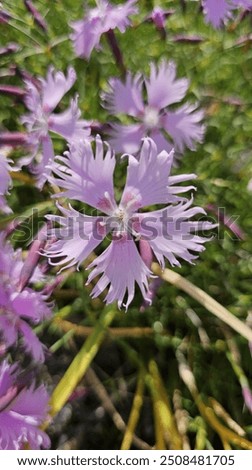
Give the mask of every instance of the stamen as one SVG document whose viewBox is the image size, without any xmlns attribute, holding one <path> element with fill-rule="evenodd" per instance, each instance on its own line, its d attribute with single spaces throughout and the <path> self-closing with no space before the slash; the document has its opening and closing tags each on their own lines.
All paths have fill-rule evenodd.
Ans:
<svg viewBox="0 0 252 470">
<path fill-rule="evenodd" d="M 145 125 L 148 129 L 152 129 L 158 127 L 159 121 L 159 111 L 156 109 L 149 106 L 148 105 L 145 109 L 144 114 L 143 121 Z"/>
</svg>

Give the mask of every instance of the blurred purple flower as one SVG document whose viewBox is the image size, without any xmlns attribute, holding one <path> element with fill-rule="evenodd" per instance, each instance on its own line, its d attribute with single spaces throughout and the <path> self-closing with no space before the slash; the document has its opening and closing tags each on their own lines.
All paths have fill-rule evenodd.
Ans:
<svg viewBox="0 0 252 470">
<path fill-rule="evenodd" d="M 19 288 L 20 277 L 24 263 L 22 259 L 21 250 L 14 251 L 10 243 L 5 242 L 2 233 L 0 239 L 0 333 L 6 346 L 9 347 L 15 344 L 20 336 L 22 339 L 23 347 L 37 361 L 44 361 L 44 356 L 43 347 L 37 337 L 33 332 L 29 323 L 33 324 L 37 324 L 46 318 L 50 317 L 51 313 L 50 305 L 46 303 L 46 297 L 40 292 L 34 290 L 30 287 L 25 287 L 21 292 Z M 30 282 L 34 282 L 42 279 L 43 277 L 38 267 L 34 271 L 32 278 L 31 276 Z"/>
<path fill-rule="evenodd" d="M 17 52 L 19 49 L 20 51 L 20 46 L 18 44 L 14 43 L 8 43 L 6 46 L 0 47 L 0 55 L 2 55 L 11 54 Z M 1 11 L 0 13 L 0 25 L 1 23 Z"/>
<path fill-rule="evenodd" d="M 115 77 L 109 80 L 110 92 L 102 94 L 104 105 L 113 115 L 124 114 L 131 116 L 134 120 L 135 124 L 124 125 L 113 122 L 110 141 L 112 148 L 117 152 L 135 153 L 139 151 L 142 137 L 148 136 L 152 138 L 156 144 L 159 152 L 163 150 L 170 152 L 174 146 L 177 153 L 181 154 L 186 146 L 192 150 L 195 149 L 195 142 L 202 142 L 204 134 L 204 126 L 201 122 L 204 115 L 203 110 L 197 110 L 197 105 L 185 104 L 176 109 L 169 109 L 169 106 L 182 101 L 188 89 L 189 82 L 186 78 L 176 79 L 176 65 L 172 62 L 162 61 L 158 68 L 152 62 L 151 67 L 150 79 L 145 78 L 138 74 L 134 77 L 128 72 L 125 82 Z M 144 84 L 147 94 L 147 103 L 143 98 Z"/>
<path fill-rule="evenodd" d="M 22 122 L 26 125 L 30 138 L 30 143 L 33 147 L 33 151 L 30 157 L 21 159 L 21 164 L 30 164 L 42 147 L 42 155 L 39 155 L 40 162 L 32 165 L 32 170 L 37 176 L 39 188 L 43 187 L 48 175 L 48 165 L 54 158 L 53 146 L 49 131 L 51 131 L 63 137 L 69 142 L 75 139 L 86 138 L 90 135 L 90 131 L 88 124 L 79 118 L 81 113 L 78 107 L 78 96 L 71 100 L 70 106 L 66 111 L 59 113 L 53 113 L 54 110 L 64 96 L 70 89 L 73 85 L 76 79 L 76 73 L 72 67 L 68 68 L 67 76 L 65 77 L 63 73 L 54 71 L 53 67 L 50 67 L 46 79 L 40 79 L 40 87 L 35 85 L 33 81 L 25 80 L 27 91 L 25 99 L 26 105 L 30 112 L 22 117 Z"/>
<path fill-rule="evenodd" d="M 36 450 L 42 448 L 50 448 L 50 440 L 46 433 L 39 429 L 39 427 L 47 417 L 49 397 L 43 385 L 36 389 L 34 384 L 28 386 L 20 383 L 17 366 L 8 364 L 5 360 L 0 366 L 0 450 L 16 450 L 23 449 L 24 445 L 29 445 L 31 449 Z"/>
<path fill-rule="evenodd" d="M 152 12 L 147 16 L 145 21 L 150 21 L 154 23 L 158 31 L 160 31 L 161 35 L 161 36 L 164 40 L 166 36 L 165 25 L 166 19 L 170 16 L 176 11 L 172 9 L 164 9 L 158 6 L 153 8 Z"/>
<path fill-rule="evenodd" d="M 114 5 L 106 0 L 96 0 L 97 7 L 89 10 L 83 19 L 72 23 L 73 32 L 70 37 L 73 41 L 76 55 L 79 57 L 89 58 L 94 48 L 99 49 L 101 36 L 102 34 L 114 29 L 118 28 L 122 34 L 130 24 L 129 16 L 138 12 L 138 10 L 135 4 L 138 0 L 129 0 L 119 5 Z"/>
<path fill-rule="evenodd" d="M 1 154 L 0 155 L 0 212 L 10 213 L 11 211 L 6 202 L 4 195 L 7 194 L 11 183 L 11 178 L 9 173 L 11 169 L 10 165 L 9 164 L 10 162 L 5 155 Z"/>
<path fill-rule="evenodd" d="M 252 9 L 252 0 L 231 0 L 236 7 L 240 7 L 246 9 Z"/>
<path fill-rule="evenodd" d="M 223 23 L 226 19 L 229 19 L 232 15 L 231 13 L 234 7 L 226 0 L 202 0 L 203 11 L 207 23 L 211 23 L 215 28 L 220 28 Z"/>
<path fill-rule="evenodd" d="M 198 230 L 209 230 L 213 225 L 207 222 L 195 222 L 190 219 L 195 215 L 206 213 L 199 207 L 191 207 L 192 201 L 177 195 L 195 188 L 191 186 L 178 186 L 179 183 L 195 178 L 195 174 L 170 176 L 173 159 L 173 152 L 158 152 L 155 144 L 151 138 L 144 139 L 138 161 L 133 155 L 128 155 L 128 167 L 126 184 L 119 204 L 115 201 L 113 182 L 113 176 L 116 160 L 109 147 L 105 155 L 101 139 L 97 135 L 95 156 L 89 142 L 80 142 L 77 147 L 74 143 L 64 157 L 58 157 L 58 165 L 55 161 L 52 169 L 55 175 L 49 179 L 67 191 L 58 193 L 56 197 L 63 196 L 83 202 L 106 214 L 106 216 L 92 216 L 80 213 L 70 206 L 66 209 L 58 205 L 63 216 L 48 215 L 47 218 L 61 226 L 51 230 L 50 235 L 58 240 L 44 252 L 52 265 L 63 265 L 62 269 L 81 264 L 111 231 L 112 240 L 108 248 L 89 265 L 87 269 L 94 268 L 88 279 L 88 284 L 98 275 L 102 274 L 91 294 L 93 298 L 99 296 L 102 291 L 109 287 L 105 302 L 110 303 L 117 300 L 119 308 L 123 305 L 127 309 L 134 296 L 136 281 L 144 297 L 148 302 L 148 278 L 152 273 L 139 254 L 136 242 L 142 239 L 146 240 L 159 263 L 164 267 L 164 258 L 167 258 L 171 265 L 180 266 L 177 256 L 191 263 L 198 257 L 188 251 L 202 252 L 206 239 L 195 234 Z M 156 204 L 170 204 L 162 210 L 150 212 L 137 212 L 145 207 Z M 124 302 L 127 291 L 127 298 Z"/>
<path fill-rule="evenodd" d="M 220 28 L 224 22 L 232 17 L 232 11 L 237 8 L 241 7 L 251 9 L 252 7 L 252 0 L 202 0 L 203 12 L 205 16 L 207 22 L 212 24 L 216 28 Z"/>
<path fill-rule="evenodd" d="M 11 17 L 10 13 L 3 9 L 2 7 L 2 3 L 0 1 L 0 24 L 3 23 L 8 23 L 9 19 L 11 19 Z"/>
</svg>

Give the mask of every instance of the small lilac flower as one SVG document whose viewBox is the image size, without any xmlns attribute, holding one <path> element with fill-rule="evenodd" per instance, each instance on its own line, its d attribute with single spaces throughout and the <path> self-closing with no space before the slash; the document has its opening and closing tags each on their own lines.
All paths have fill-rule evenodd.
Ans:
<svg viewBox="0 0 252 470">
<path fill-rule="evenodd" d="M 0 155 L 0 212 L 10 213 L 11 211 L 6 202 L 4 195 L 8 193 L 8 190 L 11 184 L 11 178 L 9 173 L 11 169 L 11 168 L 9 164 L 10 162 L 5 155 L 1 154 Z"/>
<path fill-rule="evenodd" d="M 23 346 L 26 351 L 31 354 L 36 361 L 44 361 L 44 356 L 43 347 L 37 337 L 33 332 L 29 323 L 33 324 L 37 324 L 46 318 L 50 317 L 51 313 L 50 305 L 46 303 L 46 296 L 30 287 L 25 287 L 21 292 L 19 288 L 20 282 L 20 277 L 24 263 L 22 260 L 21 250 L 14 251 L 10 243 L 6 243 L 1 234 L 0 241 L 0 333 L 5 343 L 6 347 L 10 347 L 16 343 L 19 337 L 22 339 Z M 37 267 L 33 275 L 30 280 L 31 283 L 44 279 L 41 273 Z"/>
<path fill-rule="evenodd" d="M 204 135 L 204 127 L 200 122 L 203 118 L 203 111 L 197 109 L 195 104 L 185 104 L 174 110 L 169 109 L 169 106 L 179 102 L 184 98 L 189 86 L 189 82 L 186 78 L 176 79 L 176 65 L 172 62 L 162 61 L 158 68 L 151 63 L 151 71 L 149 79 L 144 78 L 139 74 L 133 77 L 129 72 L 124 82 L 117 78 L 113 78 L 109 81 L 110 91 L 102 94 L 104 105 L 113 115 L 124 114 L 134 117 L 135 124 L 124 125 L 112 123 L 112 128 L 110 142 L 116 152 L 135 153 L 139 151 L 141 139 L 146 136 L 152 137 L 160 153 L 164 149 L 169 152 L 174 146 L 177 153 L 182 153 L 185 147 L 195 149 L 195 142 L 201 142 Z M 143 98 L 143 83 L 146 89 L 147 103 Z"/>
<path fill-rule="evenodd" d="M 170 176 L 173 159 L 173 151 L 168 154 L 165 150 L 159 154 L 153 139 L 145 138 L 140 153 L 139 161 L 132 155 L 128 155 L 128 167 L 126 184 L 119 205 L 115 200 L 113 184 L 113 176 L 116 160 L 109 147 L 105 155 L 101 139 L 97 135 L 95 156 L 89 141 L 72 144 L 64 157 L 58 157 L 58 166 L 55 161 L 52 169 L 55 175 L 49 180 L 66 190 L 55 197 L 65 196 L 86 203 L 102 212 L 106 216 L 93 216 L 80 213 L 69 205 L 68 209 L 59 206 L 62 216 L 48 215 L 47 218 L 61 226 L 52 229 L 50 235 L 58 240 L 44 252 L 52 265 L 63 265 L 62 269 L 81 264 L 111 231 L 111 242 L 106 250 L 91 263 L 87 269 L 93 269 L 88 279 L 89 284 L 96 276 L 102 275 L 91 293 L 92 298 L 99 296 L 108 286 L 105 302 L 110 303 L 117 300 L 119 308 L 123 305 L 127 309 L 134 296 L 136 282 L 144 298 L 148 301 L 148 277 L 152 275 L 151 269 L 145 264 L 138 251 L 138 242 L 142 239 L 147 240 L 151 250 L 158 261 L 164 268 L 164 257 L 174 266 L 180 266 L 177 256 L 191 263 L 198 257 L 189 251 L 201 252 L 206 239 L 194 233 L 199 229 L 209 229 L 213 226 L 207 222 L 197 222 L 190 219 L 195 215 L 205 213 L 203 209 L 196 207 L 191 207 L 192 201 L 177 195 L 195 188 L 191 186 L 179 186 L 178 184 L 197 177 L 193 174 Z M 160 211 L 141 212 L 143 207 L 157 204 L 170 204 Z"/>
<path fill-rule="evenodd" d="M 30 138 L 30 143 L 33 147 L 33 152 L 30 158 L 26 158 L 22 159 L 22 164 L 29 164 L 42 148 L 42 154 L 40 157 L 41 161 L 32 167 L 33 172 L 37 175 L 39 188 L 42 188 L 47 178 L 47 166 L 54 158 L 54 154 L 52 142 L 49 132 L 49 130 L 63 137 L 69 142 L 75 139 L 85 138 L 89 136 L 90 131 L 85 121 L 80 119 L 80 111 L 78 107 L 78 96 L 71 100 L 70 106 L 67 110 L 60 113 L 52 113 L 61 100 L 64 95 L 68 92 L 73 85 L 76 79 L 76 74 L 73 68 L 69 66 L 66 78 L 62 72 L 55 72 L 52 66 L 50 67 L 46 79 L 40 79 L 40 87 L 35 85 L 33 81 L 25 80 L 27 91 L 25 102 L 30 113 L 22 117 L 22 122 L 26 125 Z"/>
<path fill-rule="evenodd" d="M 36 389 L 33 383 L 29 386 L 23 384 L 18 374 L 18 369 L 16 365 L 10 365 L 4 360 L 0 366 L 0 450 L 22 450 L 27 443 L 33 450 L 50 447 L 50 440 L 46 433 L 39 429 L 39 427 L 47 417 L 48 409 L 48 403 L 49 397 L 43 385 Z"/>
<path fill-rule="evenodd" d="M 149 21 L 153 22 L 157 29 L 161 34 L 161 38 L 165 39 L 166 35 L 165 26 L 166 19 L 170 16 L 176 11 L 171 9 L 169 10 L 165 10 L 157 5 L 147 17 L 146 20 Z"/>
<path fill-rule="evenodd" d="M 171 14 L 169 10 L 167 11 L 159 7 L 155 7 L 150 15 L 152 20 L 158 29 L 164 29 L 165 27 L 165 21 L 168 15 L 169 16 Z"/>
<path fill-rule="evenodd" d="M 106 0 L 96 0 L 96 8 L 90 9 L 83 19 L 72 23 L 73 32 L 70 37 L 73 41 L 76 55 L 79 57 L 89 58 L 94 48 L 99 49 L 100 47 L 100 41 L 102 34 L 114 29 L 118 28 L 122 34 L 130 24 L 129 16 L 139 12 L 135 4 L 137 0 L 129 0 L 119 5 L 114 5 Z"/>
</svg>

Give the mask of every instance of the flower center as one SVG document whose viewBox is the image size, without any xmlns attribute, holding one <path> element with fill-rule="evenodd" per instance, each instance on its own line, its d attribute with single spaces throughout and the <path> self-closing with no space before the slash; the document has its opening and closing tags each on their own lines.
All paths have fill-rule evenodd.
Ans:
<svg viewBox="0 0 252 470">
<path fill-rule="evenodd" d="M 115 235 L 119 235 L 124 234 L 129 231 L 129 228 L 128 223 L 130 218 L 130 214 L 127 213 L 127 209 L 125 209 L 121 207 L 117 207 L 114 211 L 112 215 L 111 221 L 113 232 L 114 230 Z"/>
<path fill-rule="evenodd" d="M 158 127 L 159 121 L 159 111 L 153 107 L 147 106 L 145 109 L 144 114 L 143 121 L 145 125 L 148 129 L 154 129 L 154 128 Z"/>
<path fill-rule="evenodd" d="M 39 132 L 40 136 L 46 136 L 48 133 L 48 116 L 43 111 L 39 109 L 33 122 L 30 131 L 32 131 Z"/>
</svg>

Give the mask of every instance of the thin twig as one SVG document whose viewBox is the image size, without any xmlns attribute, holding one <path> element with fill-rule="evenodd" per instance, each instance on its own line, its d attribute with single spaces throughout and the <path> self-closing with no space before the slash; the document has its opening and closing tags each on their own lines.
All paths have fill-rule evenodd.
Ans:
<svg viewBox="0 0 252 470">
<path fill-rule="evenodd" d="M 86 382 L 92 387 L 95 393 L 101 402 L 105 410 L 111 417 L 117 429 L 123 433 L 125 433 L 127 427 L 126 424 L 116 409 L 105 388 L 93 370 L 93 369 L 89 368 L 86 373 L 85 378 Z M 144 441 L 138 437 L 134 433 L 132 440 L 136 447 L 142 450 L 152 450 L 152 447 L 150 446 Z"/>
<path fill-rule="evenodd" d="M 108 332 L 109 336 L 114 337 L 140 337 L 154 335 L 156 331 L 150 327 L 121 327 L 115 328 L 117 327 L 112 327 L 108 328 Z M 82 337 L 86 337 L 90 335 L 93 331 L 93 327 L 78 325 L 66 320 L 64 320 L 58 317 L 54 317 L 53 323 L 65 332 L 72 330 L 75 334 Z M 163 331 L 162 334 L 170 334 L 166 331 Z"/>
<path fill-rule="evenodd" d="M 216 301 L 209 295 L 205 292 L 177 273 L 169 269 L 162 271 L 160 267 L 157 263 L 153 263 L 152 268 L 153 272 L 158 275 L 163 279 L 173 285 L 181 289 L 188 294 L 206 308 L 210 312 L 224 322 L 230 327 L 240 334 L 249 341 L 252 341 L 252 331 L 245 323 L 241 322 L 238 318 L 233 315 L 224 307 Z"/>
</svg>

